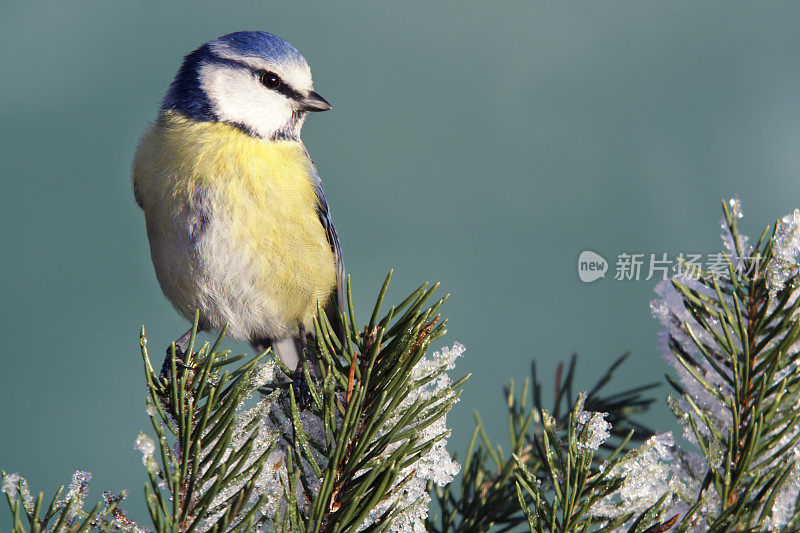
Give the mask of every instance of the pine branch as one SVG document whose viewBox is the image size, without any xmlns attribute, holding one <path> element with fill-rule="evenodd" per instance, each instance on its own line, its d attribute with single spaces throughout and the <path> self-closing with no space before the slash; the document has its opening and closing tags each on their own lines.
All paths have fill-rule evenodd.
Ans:
<svg viewBox="0 0 800 533">
<path fill-rule="evenodd" d="M 655 287 L 660 298 L 652 303 L 653 312 L 666 328 L 659 341 L 678 378 L 666 377 L 677 393 L 666 401 L 684 427 L 684 437 L 699 448 L 700 455 L 680 448 L 669 433 L 652 437 L 640 448 L 627 454 L 611 473 L 625 479 L 622 488 L 595 504 L 594 513 L 612 520 L 633 510 L 639 513 L 659 501 L 663 504 L 655 519 L 678 516 L 673 525 L 675 531 L 704 531 L 757 530 L 794 531 L 800 524 L 800 470 L 796 459 L 800 434 L 800 327 L 797 258 L 800 253 L 800 212 L 796 211 L 763 233 L 753 246 L 739 231 L 740 208 L 737 199 L 723 205 L 724 253 L 712 255 L 707 269 L 680 261 L 677 275 Z"/>
<path fill-rule="evenodd" d="M 465 378 L 454 382 L 446 375 L 464 348 L 458 344 L 427 356 L 430 345 L 444 334 L 446 323 L 438 313 L 447 296 L 428 303 L 437 286 L 422 286 L 378 321 L 380 309 L 392 273 L 383 284 L 368 326 L 358 327 L 348 278 L 346 315 L 339 315 L 344 338 L 340 340 L 321 308 L 315 321 L 316 353 L 313 358 L 302 356 L 302 368 L 312 405 L 299 409 L 293 372 L 269 351 L 249 358 L 218 350 L 226 332 L 221 333 L 212 347 L 207 343 L 195 351 L 197 315 L 185 355 L 179 358 L 173 344 L 161 373 L 155 371 L 149 357 L 144 327 L 139 337 L 147 390 L 147 410 L 155 438 L 141 432 L 135 444 L 142 453 L 148 479 L 145 488 L 147 509 L 156 532 L 225 532 L 261 530 L 303 532 L 388 531 L 392 528 L 421 527 L 428 510 L 427 481 L 446 485 L 459 470 L 443 446 L 450 431 L 445 427 L 445 415 L 458 399 Z M 108 496 L 90 512 L 82 510 L 89 473 L 78 473 L 66 500 L 58 493 L 42 517 L 42 495 L 33 500 L 22 477 L 3 474 L 3 487 L 14 517 L 13 533 L 29 530 L 52 531 L 143 531 L 116 506 L 123 496 Z M 244 408 L 245 400 L 257 392 L 261 398 L 254 407 Z"/>
<path fill-rule="evenodd" d="M 348 313 L 339 315 L 345 338 L 340 342 L 324 313 L 318 313 L 315 326 L 321 383 L 312 387 L 313 403 L 309 413 L 300 413 L 292 391 L 278 416 L 288 422 L 293 431 L 284 435 L 284 447 L 297 481 L 286 485 L 285 494 L 291 505 L 291 521 L 282 523 L 280 531 L 326 532 L 363 531 L 385 531 L 395 522 L 411 523 L 427 513 L 425 482 L 433 476 L 441 483 L 449 481 L 458 469 L 442 448 L 448 432 L 444 425 L 444 417 L 460 395 L 459 389 L 468 377 L 452 383 L 444 374 L 464 348 L 446 349 L 429 359 L 424 357 L 431 343 L 444 336 L 446 323 L 438 313 L 447 296 L 425 307 L 438 285 L 423 285 L 379 320 L 380 309 L 391 277 L 390 273 L 381 289 L 369 323 L 363 327 L 357 325 L 348 278 Z M 304 372 L 308 372 L 309 361 L 303 360 Z M 298 490 L 303 497 L 294 499 L 294 490 Z"/>
<path fill-rule="evenodd" d="M 597 412 L 593 414 L 583 411 L 585 398 L 581 396 L 568 416 L 566 432 L 557 430 L 556 421 L 547 412 L 543 413 L 543 433 L 537 443 L 538 454 L 544 464 L 544 479 L 528 470 L 525 462 L 516 456 L 515 488 L 518 501 L 528 522 L 531 532 L 582 532 L 605 524 L 605 519 L 591 516 L 590 509 L 595 502 L 617 490 L 624 483 L 620 477 L 608 476 L 629 439 L 624 439 L 612 453 L 606 464 L 608 469 L 592 468 L 594 452 L 608 435 L 603 433 L 610 429 Z M 606 526 L 610 529 L 617 527 L 632 518 L 633 512 L 619 517 Z"/>
<path fill-rule="evenodd" d="M 118 503 L 124 499 L 126 495 L 124 491 L 118 495 L 104 492 L 104 501 L 98 503 L 90 510 L 85 510 L 84 506 L 92 473 L 78 470 L 73 476 L 69 489 L 63 498 L 64 486 L 60 487 L 47 506 L 43 508 L 44 502 L 44 493 L 40 492 L 35 498 L 30 491 L 27 480 L 17 474 L 2 473 L 0 482 L 12 515 L 11 533 L 28 533 L 60 532 L 81 533 L 92 531 L 126 532 L 137 533 L 141 531 L 118 507 Z"/>
<path fill-rule="evenodd" d="M 577 356 L 572 356 L 565 376 L 562 363 L 556 371 L 552 415 L 547 415 L 542 400 L 542 387 L 537 375 L 535 362 L 532 366 L 532 380 L 526 380 L 518 397 L 513 380 L 505 391 L 510 433 L 511 452 L 507 457 L 499 445 L 495 448 L 484 428 L 480 417 L 476 412 L 476 427 L 468 448 L 459 491 L 451 487 L 437 488 L 431 487 L 431 492 L 441 507 L 441 516 L 427 520 L 428 530 L 439 533 L 467 531 L 507 531 L 527 521 L 518 502 L 517 479 L 519 464 L 544 487 L 552 487 L 552 480 L 549 474 L 545 440 L 547 433 L 546 420 L 552 420 L 552 432 L 561 433 L 570 430 L 570 423 L 579 398 L 573 394 Z M 654 400 L 641 395 L 658 384 L 644 385 L 622 392 L 605 396 L 601 394 L 616 370 L 630 354 L 624 354 L 614 362 L 582 401 L 582 405 L 588 410 L 607 413 L 608 421 L 614 424 L 611 435 L 614 441 L 602 443 L 603 454 L 593 456 L 589 466 L 596 473 L 601 458 L 614 453 L 617 448 L 626 449 L 630 442 L 641 441 L 653 434 L 647 427 L 635 421 L 630 417 L 644 412 Z M 532 493 L 522 492 L 526 505 L 536 502 Z"/>
<path fill-rule="evenodd" d="M 221 333 L 213 347 L 206 344 L 195 353 L 194 349 L 198 320 L 196 316 L 184 362 L 177 359 L 174 344 L 170 348 L 168 373 L 165 377 L 154 371 L 147 352 L 147 340 L 142 327 L 140 342 L 148 391 L 147 412 L 156 435 L 156 441 L 141 433 L 136 446 L 142 451 L 149 482 L 145 487 L 146 502 L 152 522 L 157 532 L 228 531 L 246 531 L 253 527 L 254 515 L 269 496 L 262 495 L 252 500 L 255 483 L 272 448 L 269 444 L 257 439 L 260 417 L 269 402 L 269 398 L 247 412 L 237 413 L 241 404 L 258 386 L 254 373 L 265 354 L 255 356 L 231 371 L 225 369 L 244 357 L 227 358 L 228 352 L 217 352 L 225 333 Z"/>
<path fill-rule="evenodd" d="M 800 320 L 796 317 L 800 303 L 795 294 L 795 276 L 790 276 L 788 284 L 770 298 L 769 271 L 762 267 L 775 260 L 774 245 L 778 229 L 777 223 L 769 239 L 766 232 L 752 249 L 738 230 L 739 206 L 733 200 L 730 207 L 723 202 L 727 252 L 723 255 L 726 268 L 721 272 L 700 271 L 697 279 L 672 282 L 683 309 L 674 304 L 670 312 L 674 325 L 669 336 L 669 347 L 682 377 L 683 384 L 670 380 L 682 401 L 670 401 L 675 413 L 686 421 L 692 437 L 703 453 L 709 466 L 703 484 L 714 492 L 712 505 L 707 514 L 709 531 L 726 531 L 732 522 L 747 527 L 760 527 L 770 515 L 775 501 L 796 463 L 785 459 L 785 452 L 800 440 L 800 416 L 794 408 L 800 391 L 800 370 L 796 345 L 800 337 Z"/>
<path fill-rule="evenodd" d="M 530 472 L 525 463 L 515 456 L 517 467 L 515 474 L 517 499 L 527 520 L 531 533 L 603 531 L 617 530 L 636 516 L 635 511 L 624 512 L 610 519 L 596 512 L 596 506 L 601 500 L 609 498 L 622 487 L 626 480 L 617 471 L 617 467 L 626 461 L 633 452 L 629 452 L 627 457 L 622 455 L 635 431 L 630 431 L 598 468 L 595 464 L 595 452 L 607 442 L 612 430 L 603 413 L 584 411 L 586 396 L 583 392 L 567 418 L 566 430 L 557 431 L 556 420 L 545 411 L 542 416 L 544 429 L 541 438 L 536 441 L 539 456 L 544 464 L 544 477 Z M 664 493 L 654 504 L 639 515 L 626 530 L 630 533 L 664 531 L 670 528 L 680 516 L 676 515 L 661 522 L 664 503 L 670 493 Z"/>
</svg>

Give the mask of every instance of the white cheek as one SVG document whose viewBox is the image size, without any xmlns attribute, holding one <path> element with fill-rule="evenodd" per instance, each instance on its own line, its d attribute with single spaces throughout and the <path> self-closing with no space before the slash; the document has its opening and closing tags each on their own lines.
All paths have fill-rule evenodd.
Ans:
<svg viewBox="0 0 800 533">
<path fill-rule="evenodd" d="M 224 121 L 243 125 L 260 137 L 268 138 L 278 131 L 283 129 L 290 120 L 293 112 L 291 103 L 286 97 L 274 91 L 269 90 L 262 86 L 252 73 L 243 69 L 233 69 L 227 66 L 211 64 L 206 64 L 199 70 L 199 81 L 208 96 L 215 114 Z"/>
</svg>

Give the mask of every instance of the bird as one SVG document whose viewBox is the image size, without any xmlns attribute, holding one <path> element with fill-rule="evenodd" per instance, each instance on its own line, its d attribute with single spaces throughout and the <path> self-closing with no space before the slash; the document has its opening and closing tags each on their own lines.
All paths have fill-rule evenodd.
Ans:
<svg viewBox="0 0 800 533">
<path fill-rule="evenodd" d="M 153 266 L 163 293 L 181 315 L 192 321 L 199 314 L 198 330 L 211 331 L 226 329 L 230 337 L 249 342 L 259 353 L 270 347 L 289 369 L 300 373 L 301 352 L 306 349 L 318 303 L 337 325 L 339 308 L 344 308 L 344 270 L 341 249 L 319 174 L 301 139 L 301 129 L 308 114 L 333 108 L 314 88 L 310 67 L 300 52 L 285 40 L 265 31 L 240 31 L 213 39 L 186 55 L 164 98 L 155 121 L 144 132 L 138 144 L 132 166 L 133 195 L 143 211 Z M 185 354 L 192 332 L 191 328 L 173 343 L 179 358 Z"/>
</svg>

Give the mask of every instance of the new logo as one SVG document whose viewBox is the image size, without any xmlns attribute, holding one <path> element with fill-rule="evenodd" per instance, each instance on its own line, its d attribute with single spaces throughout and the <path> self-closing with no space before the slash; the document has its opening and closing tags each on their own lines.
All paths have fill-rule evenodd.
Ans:
<svg viewBox="0 0 800 533">
<path fill-rule="evenodd" d="M 586 250 L 581 253 L 578 259 L 578 275 L 581 281 L 585 283 L 589 283 L 605 277 L 608 267 L 607 261 L 600 255 L 592 251 Z"/>
</svg>

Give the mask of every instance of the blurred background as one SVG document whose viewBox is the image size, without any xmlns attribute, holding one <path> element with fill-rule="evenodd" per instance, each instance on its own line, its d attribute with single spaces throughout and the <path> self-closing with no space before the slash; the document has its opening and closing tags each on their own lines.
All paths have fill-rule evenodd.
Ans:
<svg viewBox="0 0 800 533">
<path fill-rule="evenodd" d="M 396 269 L 388 303 L 402 299 L 422 281 L 439 281 L 452 296 L 444 311 L 450 322 L 445 343 L 462 342 L 468 349 L 453 375 L 474 374 L 448 423 L 454 430 L 448 447 L 463 456 L 477 409 L 498 441 L 507 435 L 501 390 L 510 378 L 524 379 L 534 358 L 547 386 L 559 361 L 579 353 L 577 384 L 589 388 L 620 352 L 633 352 L 609 390 L 662 379 L 667 368 L 656 348 L 658 325 L 648 310 L 656 279 L 646 280 L 649 254 L 712 253 L 720 250 L 720 200 L 737 195 L 743 202 L 742 228 L 753 236 L 800 205 L 800 31 L 800 5 L 790 3 L 688 2 L 584 2 L 476 1 L 368 3 L 162 2 L 5 2 L 0 20 L 0 134 L 2 287 L 0 318 L 3 334 L 0 373 L 0 469 L 25 475 L 36 492 L 51 493 L 77 469 L 93 470 L 92 501 L 104 490 L 130 489 L 127 507 L 134 518 L 145 519 L 143 466 L 133 443 L 140 430 L 148 431 L 137 332 L 144 323 L 158 364 L 165 346 L 187 327 L 161 294 L 150 261 L 143 218 L 132 197 L 128 171 L 139 135 L 152 119 L 183 55 L 216 36 L 243 29 L 266 29 L 292 42 L 311 63 L 318 91 L 333 103 L 334 111 L 309 117 L 302 135 L 324 179 L 361 318 L 367 318 L 386 271 Z M 584 249 L 601 254 L 610 264 L 605 279 L 583 284 L 577 275 L 577 258 Z M 621 252 L 646 254 L 640 280 L 615 281 L 616 259 Z M 661 386 L 647 424 L 664 431 L 675 427 L 663 401 L 669 388 Z M 247 346 L 228 344 L 239 353 Z"/>
</svg>

